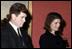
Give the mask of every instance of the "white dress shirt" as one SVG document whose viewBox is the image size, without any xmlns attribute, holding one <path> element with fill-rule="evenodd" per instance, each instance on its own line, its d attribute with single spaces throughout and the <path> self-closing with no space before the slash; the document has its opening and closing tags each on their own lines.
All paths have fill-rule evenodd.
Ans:
<svg viewBox="0 0 72 49">
<path fill-rule="evenodd" d="M 19 35 L 17 29 L 18 27 L 15 25 L 10 21 L 9 22 L 10 24 L 16 32 L 17 35 Z M 19 32 L 22 37 L 21 32 L 19 28 Z"/>
</svg>

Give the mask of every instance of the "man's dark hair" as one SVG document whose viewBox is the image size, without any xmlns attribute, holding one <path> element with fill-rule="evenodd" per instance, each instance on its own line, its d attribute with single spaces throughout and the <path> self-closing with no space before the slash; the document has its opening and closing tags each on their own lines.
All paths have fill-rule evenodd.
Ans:
<svg viewBox="0 0 72 49">
<path fill-rule="evenodd" d="M 7 16 L 8 20 L 12 19 L 11 18 L 11 14 L 15 14 L 16 15 L 20 14 L 20 12 L 22 12 L 27 14 L 27 9 L 25 5 L 20 3 L 16 3 L 14 4 L 10 7 L 9 14 Z"/>
</svg>

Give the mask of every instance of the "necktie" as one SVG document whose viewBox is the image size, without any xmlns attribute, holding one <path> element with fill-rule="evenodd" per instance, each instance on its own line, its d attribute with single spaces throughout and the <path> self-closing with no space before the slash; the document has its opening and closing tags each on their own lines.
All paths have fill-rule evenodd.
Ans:
<svg viewBox="0 0 72 49">
<path fill-rule="evenodd" d="M 18 32 L 18 34 L 24 47 L 26 48 L 25 44 L 24 43 L 23 37 L 20 35 L 20 31 L 19 28 L 17 28 Z"/>
</svg>

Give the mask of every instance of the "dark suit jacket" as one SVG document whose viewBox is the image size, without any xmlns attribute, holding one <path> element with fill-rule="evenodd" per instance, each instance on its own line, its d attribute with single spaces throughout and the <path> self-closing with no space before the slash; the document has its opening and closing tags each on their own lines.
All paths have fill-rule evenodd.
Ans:
<svg viewBox="0 0 72 49">
<path fill-rule="evenodd" d="M 43 34 L 40 38 L 39 45 L 40 43 L 40 48 L 65 48 L 65 44 L 63 39 L 58 35 L 55 36 L 52 34 L 47 30 L 45 34 Z"/>
<path fill-rule="evenodd" d="M 28 35 L 26 31 L 25 30 L 21 28 L 21 32 L 24 40 L 25 46 L 26 47 L 23 46 L 21 41 L 19 37 L 16 33 L 15 31 L 9 23 L 7 23 L 1 30 L 1 48 L 32 48 L 30 42 L 28 38 Z"/>
</svg>

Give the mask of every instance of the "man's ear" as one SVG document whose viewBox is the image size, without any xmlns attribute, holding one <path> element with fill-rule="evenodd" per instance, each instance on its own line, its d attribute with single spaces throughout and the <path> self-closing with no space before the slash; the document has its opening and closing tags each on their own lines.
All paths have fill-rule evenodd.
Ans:
<svg viewBox="0 0 72 49">
<path fill-rule="evenodd" d="M 16 19 L 16 15 L 14 14 L 11 15 L 11 16 L 14 21 Z"/>
</svg>

